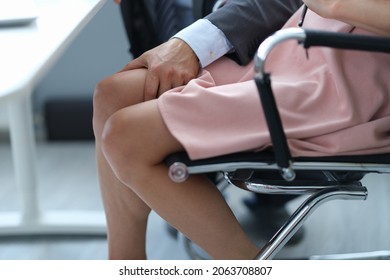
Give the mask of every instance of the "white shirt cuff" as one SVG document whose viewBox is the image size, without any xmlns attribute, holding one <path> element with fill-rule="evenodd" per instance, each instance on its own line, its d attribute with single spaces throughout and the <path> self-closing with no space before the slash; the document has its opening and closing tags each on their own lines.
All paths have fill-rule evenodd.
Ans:
<svg viewBox="0 0 390 280">
<path fill-rule="evenodd" d="M 194 23 L 179 32 L 172 37 L 178 38 L 186 42 L 190 46 L 197 56 L 199 60 L 201 67 L 205 67 L 224 55 L 232 50 L 234 48 L 231 44 L 227 39 L 222 31 L 206 19 L 200 19 Z"/>
</svg>

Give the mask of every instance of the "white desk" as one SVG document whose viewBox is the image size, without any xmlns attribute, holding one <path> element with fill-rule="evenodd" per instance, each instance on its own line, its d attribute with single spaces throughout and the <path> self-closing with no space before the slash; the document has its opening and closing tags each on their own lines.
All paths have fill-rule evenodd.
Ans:
<svg viewBox="0 0 390 280">
<path fill-rule="evenodd" d="M 21 204 L 21 210 L 15 213 L 11 212 L 0 213 L 0 235 L 31 234 L 105 234 L 105 220 L 102 211 L 96 212 L 83 211 L 43 212 L 40 208 L 37 196 L 37 178 L 35 166 L 36 152 L 30 99 L 34 88 L 84 27 L 104 4 L 106 0 L 36 0 L 38 6 L 39 18 L 31 25 L 20 27 L 0 28 L 0 102 L 7 103 L 16 183 Z"/>
</svg>

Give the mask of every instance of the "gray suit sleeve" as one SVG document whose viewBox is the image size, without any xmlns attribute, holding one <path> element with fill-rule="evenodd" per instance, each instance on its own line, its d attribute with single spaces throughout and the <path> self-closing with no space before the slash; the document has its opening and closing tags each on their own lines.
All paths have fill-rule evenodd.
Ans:
<svg viewBox="0 0 390 280">
<path fill-rule="evenodd" d="M 211 14 L 206 17 L 208 20 L 222 31 L 233 46 L 235 51 L 231 56 L 240 64 L 246 64 L 251 61 L 258 47 L 263 40 L 274 32 L 281 28 L 284 24 L 291 16 L 302 4 L 302 0 L 229 0 L 227 4 L 222 8 Z"/>
</svg>

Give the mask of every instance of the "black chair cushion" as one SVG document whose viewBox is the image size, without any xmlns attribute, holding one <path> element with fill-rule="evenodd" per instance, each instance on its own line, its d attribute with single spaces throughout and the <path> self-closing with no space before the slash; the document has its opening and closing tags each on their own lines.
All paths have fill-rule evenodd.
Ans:
<svg viewBox="0 0 390 280">
<path fill-rule="evenodd" d="M 191 160 L 186 152 L 181 152 L 175 153 L 166 158 L 166 162 L 169 166 L 175 162 L 181 162 L 189 166 L 203 165 L 232 162 L 260 162 L 274 164 L 275 162 L 275 158 L 272 150 L 265 150 L 267 151 L 255 152 L 246 152 L 236 153 L 215 157 L 197 160 Z M 390 152 L 385 154 L 363 155 L 333 156 L 309 157 L 295 157 L 292 159 L 296 162 L 330 162 L 343 163 L 350 162 L 355 163 L 390 164 Z"/>
<path fill-rule="evenodd" d="M 249 181 L 263 184 L 267 184 L 289 186 L 287 185 L 295 186 L 299 185 L 304 186 L 314 185 L 313 186 L 323 185 L 346 184 L 346 183 L 360 181 L 367 172 L 363 171 L 350 171 L 326 170 L 296 170 L 296 179 L 291 182 L 285 181 L 280 175 L 278 169 L 266 169 L 262 170 L 242 169 L 227 172 L 230 179 L 234 180 Z M 170 155 L 166 160 L 168 166 L 176 162 L 184 163 L 188 167 L 213 165 L 225 163 L 238 163 L 243 162 L 254 163 L 259 162 L 269 164 L 275 164 L 275 159 L 272 150 L 257 152 L 247 152 L 237 153 L 210 158 L 197 160 L 191 160 L 188 156 L 186 152 L 181 152 Z M 377 154 L 375 155 L 332 156 L 322 157 L 300 157 L 292 158 L 296 162 L 327 163 L 349 163 L 372 164 L 390 164 L 390 154 Z"/>
</svg>

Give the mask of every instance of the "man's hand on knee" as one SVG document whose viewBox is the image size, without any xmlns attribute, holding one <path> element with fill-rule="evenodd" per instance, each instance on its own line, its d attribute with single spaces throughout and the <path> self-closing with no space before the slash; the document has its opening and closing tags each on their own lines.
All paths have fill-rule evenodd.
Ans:
<svg viewBox="0 0 390 280">
<path fill-rule="evenodd" d="M 150 100 L 155 98 L 167 91 L 173 88 L 187 84 L 191 79 L 195 78 L 198 74 L 200 67 L 197 57 L 191 48 L 184 41 L 174 38 L 160 45 L 153 49 L 146 52 L 139 57 L 129 62 L 121 71 L 121 72 L 135 69 L 144 68 L 148 69 L 145 86 L 145 93 L 144 91 L 145 101 Z"/>
</svg>

